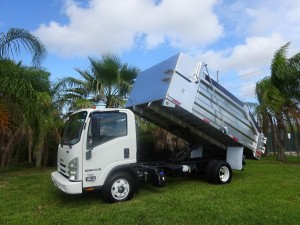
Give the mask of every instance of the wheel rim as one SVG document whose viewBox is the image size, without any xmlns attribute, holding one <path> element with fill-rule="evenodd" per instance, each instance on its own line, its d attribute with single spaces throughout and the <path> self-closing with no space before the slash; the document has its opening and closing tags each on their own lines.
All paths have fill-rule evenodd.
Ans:
<svg viewBox="0 0 300 225">
<path fill-rule="evenodd" d="M 222 166 L 219 171 L 219 177 L 222 182 L 224 182 L 228 181 L 230 176 L 230 172 L 228 168 L 229 167 L 223 166 Z"/>
<path fill-rule="evenodd" d="M 130 185 L 127 180 L 123 179 L 117 179 L 113 184 L 111 188 L 111 193 L 114 198 L 119 201 L 124 199 L 128 196 L 130 189 Z"/>
</svg>

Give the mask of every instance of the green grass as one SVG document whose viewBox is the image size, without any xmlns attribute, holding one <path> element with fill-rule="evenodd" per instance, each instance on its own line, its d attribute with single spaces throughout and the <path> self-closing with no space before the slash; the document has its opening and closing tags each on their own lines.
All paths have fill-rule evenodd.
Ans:
<svg viewBox="0 0 300 225">
<path fill-rule="evenodd" d="M 131 201 L 115 204 L 108 204 L 104 203 L 98 192 L 89 193 L 82 195 L 66 195 L 54 187 L 49 174 L 56 168 L 37 170 L 28 168 L 5 171 L 0 171 L 0 224 L 85 224 L 173 224 L 214 224 L 218 225 L 225 224 L 236 225 L 249 224 L 300 224 L 300 160 L 293 157 L 289 164 L 278 163 L 272 159 L 257 161 L 248 161 L 244 171 L 234 171 L 231 184 L 221 186 L 209 184 L 203 179 L 195 177 L 167 178 L 166 188 L 157 188 L 142 183 L 140 194 L 134 196 Z"/>
</svg>

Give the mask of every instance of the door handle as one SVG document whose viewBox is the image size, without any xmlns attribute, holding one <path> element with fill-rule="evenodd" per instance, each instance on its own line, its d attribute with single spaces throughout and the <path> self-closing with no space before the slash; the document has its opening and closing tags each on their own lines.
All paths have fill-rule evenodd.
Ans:
<svg viewBox="0 0 300 225">
<path fill-rule="evenodd" d="M 130 153 L 129 148 L 124 148 L 124 157 L 125 159 L 130 157 Z"/>
</svg>

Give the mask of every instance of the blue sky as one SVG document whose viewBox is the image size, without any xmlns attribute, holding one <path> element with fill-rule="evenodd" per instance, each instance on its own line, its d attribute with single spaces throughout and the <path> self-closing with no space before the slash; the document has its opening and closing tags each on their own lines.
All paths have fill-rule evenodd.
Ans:
<svg viewBox="0 0 300 225">
<path fill-rule="evenodd" d="M 220 83 L 239 98 L 244 101 L 254 101 L 255 97 L 254 92 L 255 82 L 269 75 L 269 68 L 274 52 L 286 43 L 291 42 L 289 50 L 290 55 L 300 51 L 299 35 L 300 31 L 300 0 L 254 0 L 248 1 L 232 0 L 107 0 L 0 0 L 0 32 L 4 32 L 13 27 L 26 29 L 39 38 L 45 45 L 48 51 L 48 55 L 42 66 L 50 72 L 52 81 L 69 76 L 79 77 L 74 68 L 87 69 L 89 65 L 88 57 L 101 58 L 101 54 L 110 53 L 118 55 L 124 63 L 136 66 L 142 70 L 146 69 L 159 62 L 180 52 L 185 52 L 207 63 L 211 76 L 215 79 L 218 70 Z M 23 54 L 15 58 L 16 62 L 21 59 L 25 65 L 30 65 L 30 54 Z"/>
</svg>

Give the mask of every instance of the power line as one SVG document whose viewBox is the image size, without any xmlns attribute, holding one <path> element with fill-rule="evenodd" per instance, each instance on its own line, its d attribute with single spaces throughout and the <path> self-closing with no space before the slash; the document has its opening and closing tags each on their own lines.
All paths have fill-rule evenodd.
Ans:
<svg viewBox="0 0 300 225">
<path fill-rule="evenodd" d="M 269 69 L 269 67 L 264 67 L 255 71 L 250 72 L 236 77 L 228 80 L 224 79 L 226 80 L 220 80 L 220 82 L 224 82 L 225 81 L 226 82 L 238 79 L 242 77 L 248 76 L 254 73 L 258 73 L 257 72 Z"/>
<path fill-rule="evenodd" d="M 249 97 L 255 97 L 257 95 L 255 94 L 246 94 L 248 95 L 243 95 L 239 96 L 240 98 Z"/>
<path fill-rule="evenodd" d="M 255 82 L 248 83 L 236 86 L 231 86 L 227 87 L 226 85 L 226 89 L 234 88 L 234 89 L 238 88 L 252 85 L 257 83 L 259 81 L 255 81 Z"/>
</svg>

